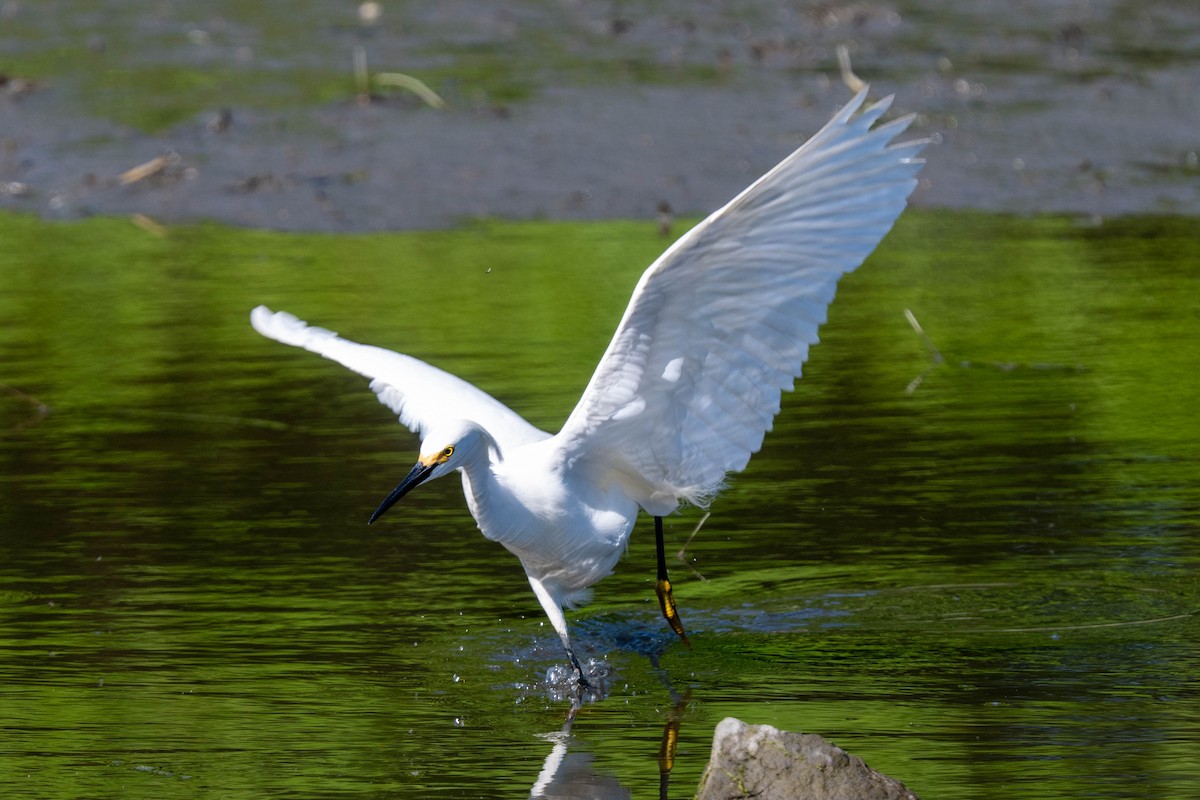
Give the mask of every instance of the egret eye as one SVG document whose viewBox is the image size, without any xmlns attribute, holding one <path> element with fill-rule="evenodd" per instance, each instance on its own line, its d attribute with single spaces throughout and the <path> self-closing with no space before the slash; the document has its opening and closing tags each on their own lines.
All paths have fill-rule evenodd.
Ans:
<svg viewBox="0 0 1200 800">
<path fill-rule="evenodd" d="M 441 459 L 443 462 L 449 459 L 453 454 L 455 449 L 453 445 L 449 445 L 442 451 L 441 455 Z"/>
</svg>

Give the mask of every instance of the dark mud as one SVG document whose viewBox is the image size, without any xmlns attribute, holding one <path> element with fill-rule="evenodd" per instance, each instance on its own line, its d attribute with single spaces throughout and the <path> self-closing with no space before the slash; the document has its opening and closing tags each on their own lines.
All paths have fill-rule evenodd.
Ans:
<svg viewBox="0 0 1200 800">
<path fill-rule="evenodd" d="M 528 2 L 431 4 L 426 10 L 385 3 L 376 22 L 361 23 L 348 2 L 261 3 L 251 12 L 225 1 L 118 4 L 9 2 L 0 11 L 0 53 L 6 65 L 0 88 L 0 207 L 67 219 L 99 214 L 140 214 L 165 225 L 202 219 L 289 230 L 357 231 L 443 227 L 467 218 L 653 218 L 662 202 L 681 214 L 703 214 L 717 207 L 795 147 L 851 95 L 837 70 L 836 47 L 846 45 L 855 71 L 879 95 L 896 93 L 895 113 L 915 113 L 914 134 L 934 139 L 914 204 L 1024 213 L 1063 212 L 1095 217 L 1137 212 L 1200 214 L 1200 6 L 1187 2 L 978 2 L 950 7 L 932 0 L 878 4 Z M 360 46 L 372 73 L 400 70 L 422 78 L 449 102 L 439 111 L 409 93 L 373 85 L 360 97 L 350 64 Z"/>
</svg>

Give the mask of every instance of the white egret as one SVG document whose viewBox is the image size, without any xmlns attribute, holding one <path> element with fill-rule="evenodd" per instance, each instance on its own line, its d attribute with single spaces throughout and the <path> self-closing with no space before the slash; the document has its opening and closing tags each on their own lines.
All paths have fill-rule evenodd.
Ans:
<svg viewBox="0 0 1200 800">
<path fill-rule="evenodd" d="M 672 595 L 662 551 L 661 518 L 685 503 L 707 506 L 728 473 L 744 469 L 780 409 L 781 391 L 793 389 L 841 275 L 858 267 L 889 231 L 915 185 L 924 141 L 892 142 L 911 123 L 911 116 L 876 125 L 891 103 L 891 96 L 862 110 L 865 88 L 799 149 L 668 248 L 643 274 L 612 340 L 576 407 L 557 435 L 542 431 L 477 387 L 413 357 L 349 341 L 288 314 L 258 307 L 250 314 L 253 327 L 264 336 L 321 354 L 371 379 L 370 388 L 422 440 L 418 462 L 369 518 L 372 523 L 415 486 L 459 470 L 468 506 L 484 536 L 503 545 L 520 559 L 532 589 L 564 645 L 577 682 L 586 688 L 586 675 L 572 650 L 563 608 L 611 571 L 623 553 L 640 509 L 655 517 L 659 567 L 657 590 L 663 612 L 674 631 L 687 641 Z"/>
</svg>

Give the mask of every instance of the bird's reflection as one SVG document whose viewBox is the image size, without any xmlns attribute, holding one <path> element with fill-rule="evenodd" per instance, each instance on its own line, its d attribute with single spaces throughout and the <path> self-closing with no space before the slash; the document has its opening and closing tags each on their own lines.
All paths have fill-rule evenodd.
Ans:
<svg viewBox="0 0 1200 800">
<path fill-rule="evenodd" d="M 617 778 L 599 773 L 592 766 L 593 756 L 585 752 L 569 753 L 570 734 L 579 706 L 575 704 L 561 730 L 543 735 L 553 746 L 543 764 L 542 770 L 530 791 L 531 798 L 594 798 L 598 800 L 613 800 L 632 797 L 631 791 L 621 785 Z"/>
<path fill-rule="evenodd" d="M 587 752 L 570 752 L 572 730 L 582 706 L 578 701 L 572 703 L 562 729 L 542 735 L 552 747 L 530 792 L 531 798 L 567 798 L 612 800 L 632 797 L 632 792 L 613 776 L 600 773 L 592 767 L 593 756 Z M 682 696 L 671 689 L 674 705 L 668 710 L 657 755 L 660 776 L 659 797 L 664 800 L 668 797 L 670 773 L 673 767 L 680 728 L 690 701 L 690 689 Z"/>
<path fill-rule="evenodd" d="M 690 700 L 690 687 L 683 697 L 679 697 L 676 693 L 672 692 L 675 703 L 669 712 L 662 734 L 658 756 L 660 775 L 660 798 L 664 800 L 668 797 L 669 779 L 675 760 L 675 756 L 681 724 Z"/>
</svg>

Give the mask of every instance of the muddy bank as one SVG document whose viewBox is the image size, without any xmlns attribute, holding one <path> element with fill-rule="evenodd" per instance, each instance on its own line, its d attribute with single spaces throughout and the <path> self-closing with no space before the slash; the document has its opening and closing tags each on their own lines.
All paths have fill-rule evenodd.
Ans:
<svg viewBox="0 0 1200 800">
<path fill-rule="evenodd" d="M 931 3 L 830 5 L 800 9 L 758 2 L 736 12 L 670 4 L 620 13 L 583 4 L 516 4 L 504 13 L 480 2 L 403 18 L 387 6 L 369 26 L 347 17 L 344 5 L 309 1 L 291 34 L 297 45 L 272 57 L 261 91 L 313 69 L 349 74 L 348 55 L 356 47 L 384 66 L 402 61 L 448 97 L 449 107 L 436 111 L 408 92 L 375 92 L 370 103 L 359 102 L 349 75 L 343 96 L 321 102 L 276 104 L 237 89 L 238 72 L 226 73 L 227 88 L 182 120 L 151 134 L 85 102 L 90 84 L 78 75 L 7 76 L 0 104 L 0 207 L 66 219 L 98 214 L 141 214 L 165 224 L 205 219 L 278 229 L 345 231 L 443 227 L 465 218 L 653 218 L 661 202 L 684 214 L 706 214 L 793 149 L 851 95 L 836 70 L 835 47 L 846 43 L 858 75 L 871 82 L 874 96 L 896 93 L 895 112 L 918 114 L 914 133 L 935 139 L 914 204 L 1028 213 L 1063 212 L 1102 216 L 1137 212 L 1200 213 L 1200 11 L 1183 2 L 1131 12 L 1115 2 L 1015 12 L 1012 3 L 983 2 L 950 16 Z M 279 35 L 268 26 L 220 17 L 204 3 L 157 5 L 154 37 L 136 54 L 138 69 L 204 70 L 217 58 L 262 65 Z M 85 37 L 103 69 L 119 68 L 107 27 L 133 24 L 116 13 L 58 35 Z M 528 74 L 494 86 L 494 70 L 514 58 Z M 53 11 L 28 3 L 9 14 L 26 25 Z M 132 87 L 120 102 L 163 102 Z M 458 62 L 471 65 L 471 74 L 455 74 Z M 20 52 L 37 52 L 27 35 Z M 65 46 L 47 33 L 46 48 Z"/>
</svg>

